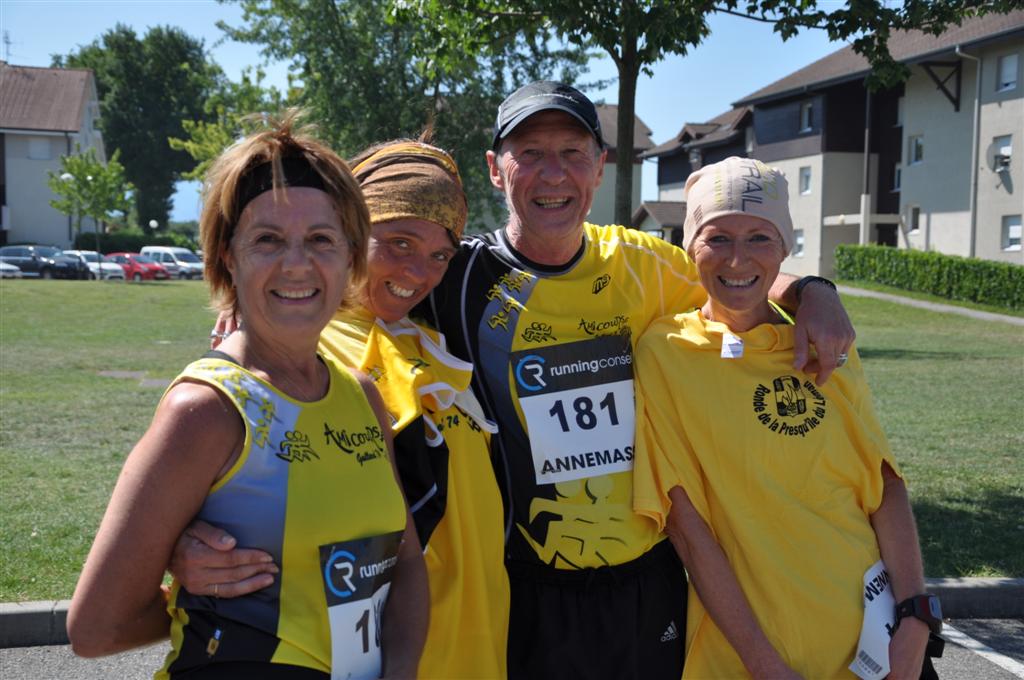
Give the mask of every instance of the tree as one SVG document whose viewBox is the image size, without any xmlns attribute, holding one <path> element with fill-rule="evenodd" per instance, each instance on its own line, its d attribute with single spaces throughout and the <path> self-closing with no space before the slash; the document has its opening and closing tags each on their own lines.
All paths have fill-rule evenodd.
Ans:
<svg viewBox="0 0 1024 680">
<path fill-rule="evenodd" d="M 54 56 L 54 66 L 91 68 L 95 74 L 101 111 L 100 126 L 106 145 L 120 151 L 126 174 L 135 186 L 139 221 L 144 225 L 152 219 L 165 226 L 168 218 L 175 181 L 193 165 L 188 153 L 170 148 L 167 138 L 184 136 L 182 120 L 206 121 L 212 116 L 202 107 L 211 90 L 223 76 L 218 67 L 208 60 L 202 41 L 193 38 L 180 29 L 172 27 L 152 27 L 140 41 L 132 28 L 119 24 L 99 39 L 65 56 Z"/>
<path fill-rule="evenodd" d="M 205 102 L 204 109 L 210 117 L 210 121 L 198 120 L 182 120 L 184 138 L 172 137 L 168 140 L 172 149 L 186 151 L 196 164 L 192 169 L 182 174 L 183 179 L 202 180 L 214 159 L 235 140 L 253 131 L 257 125 L 251 118 L 252 113 L 276 113 L 293 104 L 299 92 L 291 87 L 287 97 L 274 87 L 264 88 L 265 71 L 249 67 L 243 70 L 240 82 L 236 83 L 225 79 L 219 82 L 217 88 Z"/>
<path fill-rule="evenodd" d="M 394 137 L 415 137 L 428 125 L 434 129 L 434 143 L 452 151 L 461 170 L 474 220 L 483 212 L 496 212 L 497 206 L 486 172 L 482 151 L 489 146 L 494 113 L 505 92 L 533 79 L 552 77 L 574 80 L 581 71 L 588 55 L 581 49 L 550 49 L 546 30 L 493 37 L 487 46 L 471 53 L 447 54 L 443 63 L 435 60 L 421 47 L 422 20 L 393 17 L 388 0 L 241 0 L 245 26 L 235 27 L 218 24 L 231 39 L 261 45 L 261 53 L 269 59 L 289 61 L 301 87 L 296 101 L 310 110 L 322 137 L 344 156 L 351 156 L 368 145 Z"/>
<path fill-rule="evenodd" d="M 867 58 L 874 69 L 868 85 L 874 88 L 895 84 L 906 77 L 908 70 L 890 57 L 887 44 L 891 31 L 919 29 L 935 35 L 968 17 L 992 11 L 1005 13 L 1019 7 L 1019 0 L 909 0 L 898 5 L 886 0 L 852 0 L 847 3 L 823 3 L 837 8 L 822 10 L 814 0 L 393 0 L 398 16 L 418 17 L 431 35 L 426 39 L 456 44 L 470 50 L 486 44 L 494 35 L 506 35 L 515 29 L 529 35 L 541 27 L 578 46 L 594 45 L 607 52 L 618 70 L 618 104 L 615 221 L 627 225 L 631 218 L 631 193 L 634 153 L 633 144 L 636 86 L 640 71 L 649 74 L 651 66 L 667 54 L 683 55 L 710 34 L 707 18 L 711 12 L 722 12 L 773 24 L 783 41 L 808 28 L 825 29 L 834 42 L 853 38 L 853 50 Z"/>
<path fill-rule="evenodd" d="M 60 172 L 48 171 L 48 187 L 59 197 L 50 201 L 50 206 L 73 218 L 75 227 L 75 236 L 81 233 L 81 225 L 83 217 L 91 217 L 96 221 L 98 234 L 102 223 L 112 218 L 112 213 L 119 212 L 125 215 L 131 209 L 132 201 L 128 196 L 133 190 L 132 184 L 126 180 L 124 168 L 119 161 L 119 152 L 115 151 L 109 161 L 105 164 L 98 160 L 94 149 L 90 148 L 85 152 L 61 157 Z"/>
</svg>

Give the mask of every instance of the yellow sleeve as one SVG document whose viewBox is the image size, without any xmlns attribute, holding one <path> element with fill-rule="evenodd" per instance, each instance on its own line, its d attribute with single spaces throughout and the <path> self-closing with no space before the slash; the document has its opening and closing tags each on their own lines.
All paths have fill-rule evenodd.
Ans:
<svg viewBox="0 0 1024 680">
<path fill-rule="evenodd" d="M 707 295 L 701 284 L 695 264 L 682 249 L 667 242 L 664 242 L 667 247 L 668 255 L 667 259 L 670 271 L 666 275 L 666 309 L 662 314 L 677 314 L 699 307 L 707 301 Z"/>
<path fill-rule="evenodd" d="M 877 417 L 872 397 L 858 352 L 854 346 L 849 349 L 849 362 L 833 375 L 837 377 L 837 386 L 848 401 L 848 407 L 844 416 L 847 420 L 846 429 L 854 449 L 863 461 L 864 476 L 859 487 L 859 498 L 863 512 L 869 515 L 877 510 L 882 501 L 883 483 L 881 472 L 882 462 L 887 462 L 898 476 L 903 477 L 893 455 L 886 436 Z"/>
<path fill-rule="evenodd" d="M 630 246 L 649 252 L 653 257 L 644 260 L 644 270 L 639 273 L 645 289 L 645 302 L 648 324 L 662 317 L 682 313 L 703 305 L 708 297 L 700 283 L 696 266 L 684 250 L 662 239 L 636 230 L 626 230 L 625 239 L 632 239 Z"/>
<path fill-rule="evenodd" d="M 672 327 L 665 323 L 656 323 L 639 341 L 636 360 L 637 428 L 634 468 L 634 509 L 637 513 L 652 518 L 663 531 L 671 506 L 669 490 L 680 485 L 686 492 L 697 511 L 708 521 L 709 513 L 704 476 L 698 459 L 680 417 L 681 391 L 686 389 L 678 368 L 680 355 L 686 351 L 673 346 L 667 335 Z"/>
</svg>

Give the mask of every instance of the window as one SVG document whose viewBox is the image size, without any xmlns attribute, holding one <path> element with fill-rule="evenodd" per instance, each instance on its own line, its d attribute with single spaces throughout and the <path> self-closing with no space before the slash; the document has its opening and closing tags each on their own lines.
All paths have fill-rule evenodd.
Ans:
<svg viewBox="0 0 1024 680">
<path fill-rule="evenodd" d="M 803 132 L 811 131 L 813 124 L 813 101 L 806 101 L 801 104 L 800 109 L 800 131 Z"/>
<path fill-rule="evenodd" d="M 909 209 L 909 232 L 914 233 L 920 230 L 920 206 L 911 206 Z"/>
<path fill-rule="evenodd" d="M 29 138 L 28 158 L 32 160 L 52 160 L 51 139 L 45 138 Z"/>
<path fill-rule="evenodd" d="M 901 173 L 902 167 L 900 163 L 896 163 L 894 166 L 892 191 L 900 191 L 901 187 Z"/>
<path fill-rule="evenodd" d="M 1008 215 L 1002 217 L 1002 249 L 1005 251 L 1020 251 L 1022 248 L 1022 215 Z"/>
<path fill-rule="evenodd" d="M 1008 54 L 998 57 L 997 64 L 997 71 L 996 92 L 1003 92 L 1015 89 L 1017 85 L 1018 75 L 1018 54 Z"/>
<path fill-rule="evenodd" d="M 923 135 L 915 135 L 908 138 L 908 164 L 913 165 L 923 161 Z"/>
<path fill-rule="evenodd" d="M 811 193 L 811 168 L 808 166 L 804 166 L 799 168 L 799 189 L 801 195 L 806 195 Z"/>
<path fill-rule="evenodd" d="M 752 156 L 754 149 L 754 144 L 755 140 L 754 135 L 754 130 L 752 126 L 746 128 L 745 133 L 745 149 L 748 156 Z"/>
<path fill-rule="evenodd" d="M 692 169 L 699 169 L 701 162 L 701 152 L 698 150 L 691 150 L 689 153 L 689 162 Z"/>
<path fill-rule="evenodd" d="M 904 107 L 905 97 L 901 96 L 897 99 L 896 116 L 896 120 L 894 126 L 898 127 L 903 125 L 904 117 Z"/>
<path fill-rule="evenodd" d="M 804 257 L 804 252 L 805 238 L 803 229 L 794 229 L 794 247 L 791 255 L 794 257 Z"/>
</svg>

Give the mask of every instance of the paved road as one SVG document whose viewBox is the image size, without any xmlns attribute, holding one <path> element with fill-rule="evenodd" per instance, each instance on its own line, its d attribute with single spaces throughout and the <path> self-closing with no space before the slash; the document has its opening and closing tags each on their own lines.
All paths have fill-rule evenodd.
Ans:
<svg viewBox="0 0 1024 680">
<path fill-rule="evenodd" d="M 958 306 L 919 300 L 898 295 L 857 288 L 852 286 L 838 285 L 838 291 L 842 294 L 879 299 L 914 307 L 947 313 L 957 314 L 980 320 L 1001 322 L 1024 327 L 1024 318 L 972 309 Z"/>
<path fill-rule="evenodd" d="M 105 680 L 111 678 L 130 680 L 150 678 L 154 670 L 160 666 L 166 652 L 165 645 L 155 645 L 151 647 L 97 660 L 76 659 L 68 646 L 34 647 L 11 649 L 0 649 L 0 676 L 6 680 L 34 680 L 57 679 Z M 950 623 L 969 638 L 962 643 L 971 647 L 985 646 L 996 651 L 1003 666 L 977 652 L 956 644 L 948 644 L 943 658 L 936 660 L 937 671 L 943 680 L 1011 680 L 1024 678 L 1024 620 L 957 620 Z"/>
</svg>

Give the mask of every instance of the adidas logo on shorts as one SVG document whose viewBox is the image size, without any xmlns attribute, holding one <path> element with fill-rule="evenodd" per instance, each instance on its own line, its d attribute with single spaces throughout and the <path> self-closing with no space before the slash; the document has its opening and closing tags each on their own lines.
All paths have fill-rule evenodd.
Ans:
<svg viewBox="0 0 1024 680">
<path fill-rule="evenodd" d="M 671 620 L 666 630 L 663 634 L 660 639 L 661 642 L 668 642 L 676 639 L 679 637 L 677 627 L 674 620 Z"/>
</svg>

